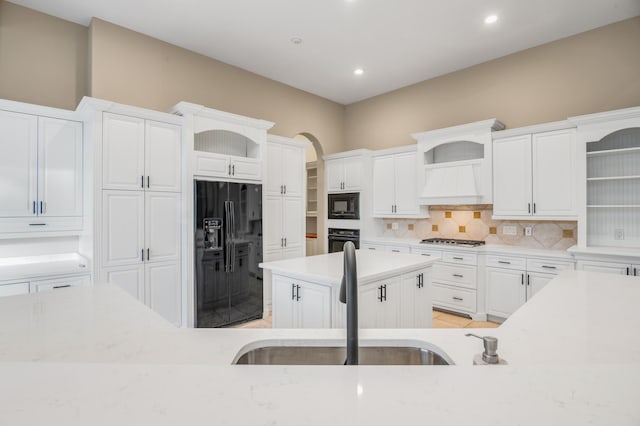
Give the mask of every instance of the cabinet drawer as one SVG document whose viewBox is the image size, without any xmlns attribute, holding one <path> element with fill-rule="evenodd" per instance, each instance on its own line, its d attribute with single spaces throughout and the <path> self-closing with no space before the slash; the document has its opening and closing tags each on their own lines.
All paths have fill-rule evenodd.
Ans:
<svg viewBox="0 0 640 426">
<path fill-rule="evenodd" d="M 4 218 L 0 219 L 0 233 L 18 233 L 41 232 L 52 232 L 75 231 L 82 230 L 83 224 L 83 219 L 81 216 L 75 217 L 52 217 L 40 216 L 42 217 L 32 216 L 34 217 L 16 218 Z"/>
<path fill-rule="evenodd" d="M 419 248 L 412 248 L 411 251 L 412 254 L 416 254 L 435 259 L 438 258 L 442 258 L 442 252 L 438 250 L 431 250 Z"/>
<path fill-rule="evenodd" d="M 433 305 L 456 310 L 461 310 L 469 312 L 476 312 L 476 291 L 451 287 L 435 284 L 432 285 L 433 293 Z"/>
<path fill-rule="evenodd" d="M 574 263 L 570 261 L 562 261 L 553 259 L 549 260 L 545 259 L 527 259 L 527 270 L 530 272 L 539 272 L 556 274 L 564 270 L 574 270 Z"/>
<path fill-rule="evenodd" d="M 29 282 L 21 282 L 17 283 L 6 284 L 0 285 L 0 297 L 17 295 L 29 293 Z"/>
<path fill-rule="evenodd" d="M 385 246 L 380 244 L 363 243 L 360 245 L 360 249 L 363 250 L 368 250 L 385 251 Z"/>
<path fill-rule="evenodd" d="M 477 255 L 469 253 L 460 253 L 444 251 L 442 257 L 442 261 L 445 262 L 477 266 Z"/>
<path fill-rule="evenodd" d="M 71 287 L 85 286 L 90 284 L 90 279 L 88 274 L 83 276 L 79 276 L 62 278 L 50 279 L 38 281 L 30 281 L 30 293 L 39 292 L 52 290 Z"/>
<path fill-rule="evenodd" d="M 434 282 L 443 283 L 475 289 L 476 287 L 476 267 L 461 265 L 451 265 L 443 263 L 437 263 L 433 265 L 432 280 Z"/>
<path fill-rule="evenodd" d="M 486 266 L 491 267 L 495 267 L 508 269 L 525 270 L 526 268 L 527 262 L 526 258 L 514 257 L 506 256 L 488 255 L 486 261 Z"/>
<path fill-rule="evenodd" d="M 385 251 L 389 252 L 398 253 L 410 253 L 410 248 L 407 246 L 396 246 L 386 245 L 385 247 Z"/>
</svg>

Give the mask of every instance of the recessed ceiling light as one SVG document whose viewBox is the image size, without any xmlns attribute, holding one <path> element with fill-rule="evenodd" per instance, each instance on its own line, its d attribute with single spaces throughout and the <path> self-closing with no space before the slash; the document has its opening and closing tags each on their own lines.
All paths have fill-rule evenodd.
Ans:
<svg viewBox="0 0 640 426">
<path fill-rule="evenodd" d="M 491 24 L 495 23 L 498 19 L 497 15 L 490 15 L 486 17 L 484 21 L 487 24 Z"/>
<path fill-rule="evenodd" d="M 362 68 L 357 68 L 353 71 L 354 75 L 358 76 L 363 75 L 364 71 Z"/>
<path fill-rule="evenodd" d="M 290 41 L 294 44 L 298 45 L 302 43 L 302 38 L 297 36 L 292 36 L 294 37 L 291 37 Z"/>
</svg>

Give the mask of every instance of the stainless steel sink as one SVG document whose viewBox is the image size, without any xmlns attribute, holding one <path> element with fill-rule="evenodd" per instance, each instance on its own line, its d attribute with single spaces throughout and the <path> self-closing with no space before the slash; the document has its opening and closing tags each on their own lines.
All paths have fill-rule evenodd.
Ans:
<svg viewBox="0 0 640 426">
<path fill-rule="evenodd" d="M 274 365 L 342 365 L 345 361 L 347 349 L 343 346 L 305 346 L 273 345 L 271 346 L 264 346 L 249 350 L 236 357 L 235 364 Z M 444 357 L 426 348 L 405 346 L 360 346 L 359 351 L 359 365 L 447 365 L 451 364 Z"/>
</svg>

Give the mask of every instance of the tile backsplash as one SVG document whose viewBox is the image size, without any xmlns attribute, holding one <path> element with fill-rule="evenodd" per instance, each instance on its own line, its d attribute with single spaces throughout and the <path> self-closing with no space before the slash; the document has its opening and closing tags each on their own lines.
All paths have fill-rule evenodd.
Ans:
<svg viewBox="0 0 640 426">
<path fill-rule="evenodd" d="M 419 239 L 436 237 L 461 239 L 482 240 L 490 244 L 503 244 L 535 248 L 564 250 L 576 244 L 577 222 L 573 221 L 497 220 L 491 219 L 493 211 L 487 208 L 480 210 L 430 210 L 431 219 L 376 219 L 375 231 L 376 237 L 387 238 L 394 238 Z M 515 230 L 515 235 L 507 235 L 502 231 L 505 226 Z M 525 227 L 531 227 L 531 236 L 525 236 Z M 398 223 L 398 230 L 392 230 L 392 223 Z"/>
</svg>

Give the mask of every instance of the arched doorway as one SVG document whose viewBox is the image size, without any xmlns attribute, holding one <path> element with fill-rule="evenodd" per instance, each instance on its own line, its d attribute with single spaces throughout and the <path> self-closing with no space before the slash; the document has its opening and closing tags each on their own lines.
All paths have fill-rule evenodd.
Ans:
<svg viewBox="0 0 640 426">
<path fill-rule="evenodd" d="M 312 144 L 307 148 L 306 163 L 306 185 L 307 189 L 306 206 L 306 210 L 307 256 L 312 255 L 324 253 L 324 246 L 323 242 L 325 238 L 324 231 L 325 224 L 324 220 L 325 216 L 324 167 L 322 146 L 314 135 L 306 132 L 301 132 L 293 138 L 303 140 L 310 142 Z"/>
</svg>

